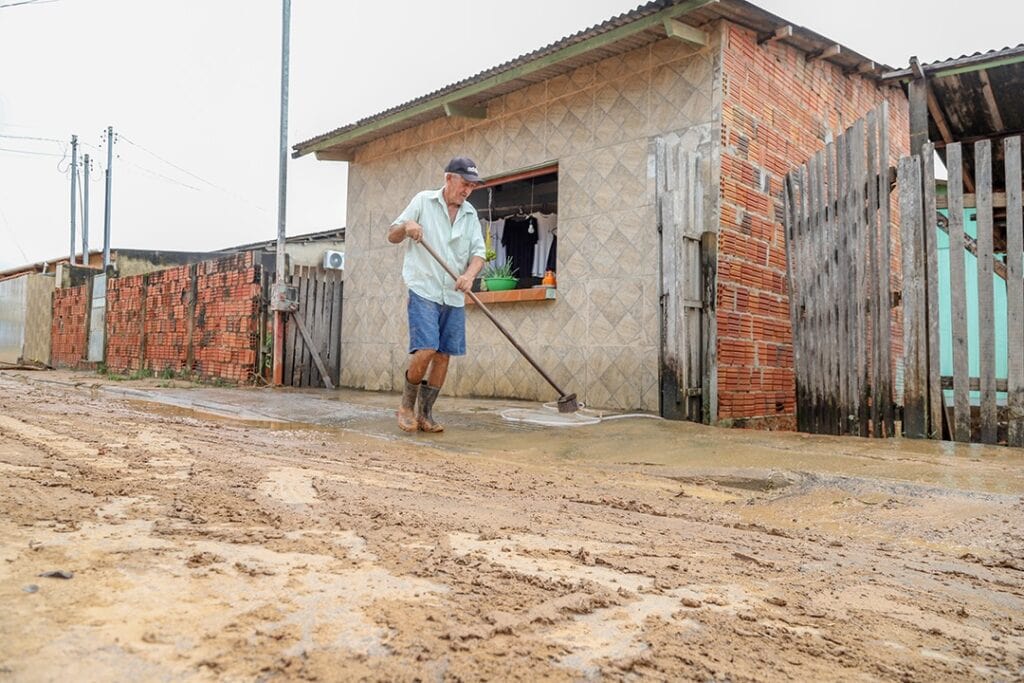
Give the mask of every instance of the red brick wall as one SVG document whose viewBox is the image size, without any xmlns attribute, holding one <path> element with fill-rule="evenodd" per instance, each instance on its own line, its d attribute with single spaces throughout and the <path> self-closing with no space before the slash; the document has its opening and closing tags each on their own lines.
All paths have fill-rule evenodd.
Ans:
<svg viewBox="0 0 1024 683">
<path fill-rule="evenodd" d="M 845 74 L 841 68 L 826 61 L 807 62 L 804 53 L 777 41 L 758 47 L 756 33 L 726 23 L 723 44 L 723 76 L 721 183 L 721 210 L 717 298 L 719 419 L 774 418 L 784 426 L 795 425 L 795 384 L 787 288 L 781 193 L 784 175 L 824 147 L 826 133 L 838 135 L 886 98 L 890 104 L 891 164 L 909 151 L 908 106 L 903 92 L 854 74 Z"/>
<path fill-rule="evenodd" d="M 260 272 L 252 254 L 247 253 L 189 266 L 182 266 L 145 275 L 111 279 L 108 287 L 107 312 L 107 365 L 111 370 L 122 372 L 145 368 L 156 372 L 192 372 L 200 378 L 242 382 L 251 380 L 257 364 L 259 336 L 258 331 L 260 304 Z M 196 296 L 194 307 L 189 304 L 194 281 Z M 140 357 L 140 349 L 144 346 L 145 358 Z"/>
<path fill-rule="evenodd" d="M 148 276 L 145 304 L 147 313 L 144 324 L 146 344 L 144 364 L 146 368 L 158 373 L 166 371 L 176 373 L 189 371 L 188 363 L 189 333 L 189 303 L 192 266 L 186 265 L 153 273 Z"/>
<path fill-rule="evenodd" d="M 107 290 L 106 331 L 106 365 L 119 371 L 142 369 L 142 364 L 139 355 L 142 331 L 143 309 L 140 305 L 144 276 L 109 278 Z"/>
<path fill-rule="evenodd" d="M 52 327 L 51 364 L 56 367 L 78 367 L 85 359 L 87 347 L 86 327 L 88 307 L 89 287 L 57 288 L 54 292 Z"/>
<path fill-rule="evenodd" d="M 196 314 L 194 336 L 196 369 L 203 377 L 222 379 L 235 382 L 245 382 L 251 380 L 256 368 L 259 339 L 259 311 L 261 290 L 259 269 L 251 252 L 213 262 L 198 264 Z"/>
</svg>

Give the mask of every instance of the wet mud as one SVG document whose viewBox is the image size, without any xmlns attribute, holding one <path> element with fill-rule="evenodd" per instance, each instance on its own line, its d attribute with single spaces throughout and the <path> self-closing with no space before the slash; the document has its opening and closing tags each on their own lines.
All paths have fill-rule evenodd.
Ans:
<svg viewBox="0 0 1024 683">
<path fill-rule="evenodd" d="M 169 387 L 147 382 L 113 386 L 81 373 L 0 373 L 0 680 L 727 680 L 1019 680 L 1024 675 L 1024 456 L 1019 450 L 916 442 L 742 432 L 651 420 L 618 420 L 569 430 L 506 422 L 499 413 L 516 402 L 440 399 L 437 409 L 449 427 L 443 437 L 398 434 L 392 425 L 394 397 L 370 394 Z M 40 575 L 69 571 L 70 580 Z"/>
</svg>

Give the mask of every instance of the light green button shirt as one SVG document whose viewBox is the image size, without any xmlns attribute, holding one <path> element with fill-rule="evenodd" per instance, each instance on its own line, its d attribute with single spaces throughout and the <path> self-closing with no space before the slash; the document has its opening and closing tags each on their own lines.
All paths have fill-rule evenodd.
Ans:
<svg viewBox="0 0 1024 683">
<path fill-rule="evenodd" d="M 486 257 L 485 246 L 476 210 L 467 200 L 461 205 L 452 224 L 449 219 L 447 206 L 440 189 L 418 193 L 403 212 L 391 225 L 396 225 L 411 219 L 423 227 L 424 239 L 447 263 L 458 274 L 464 273 L 472 256 Z M 455 307 L 463 307 L 465 301 L 464 294 L 456 290 L 454 281 L 434 259 L 414 240 L 408 239 L 403 242 L 404 250 L 403 278 L 407 287 L 418 295 L 433 302 Z"/>
</svg>

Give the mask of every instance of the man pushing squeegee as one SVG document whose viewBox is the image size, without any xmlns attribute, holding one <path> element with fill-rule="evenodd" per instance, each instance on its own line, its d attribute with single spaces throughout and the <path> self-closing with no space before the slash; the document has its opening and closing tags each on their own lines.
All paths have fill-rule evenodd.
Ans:
<svg viewBox="0 0 1024 683">
<path fill-rule="evenodd" d="M 578 409 L 576 395 L 564 392 L 495 318 L 471 290 L 472 284 L 484 265 L 485 247 L 476 210 L 466 199 L 482 182 L 475 163 L 466 157 L 454 157 L 445 167 L 443 188 L 419 192 L 390 227 L 387 236 L 389 243 L 399 244 L 406 240 L 402 277 L 408 289 L 409 362 L 401 404 L 398 413 L 398 426 L 405 431 L 442 432 L 444 428 L 432 416 L 433 405 L 445 380 L 451 356 L 464 355 L 466 351 L 464 293 L 469 296 L 517 349 L 559 394 L 558 411 L 570 414 Z M 448 264 L 463 269 L 458 275 Z"/>
</svg>

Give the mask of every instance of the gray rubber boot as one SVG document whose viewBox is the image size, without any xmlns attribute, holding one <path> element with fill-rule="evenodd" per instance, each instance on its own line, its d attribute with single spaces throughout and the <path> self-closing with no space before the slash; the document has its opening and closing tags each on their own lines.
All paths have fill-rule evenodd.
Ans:
<svg viewBox="0 0 1024 683">
<path fill-rule="evenodd" d="M 433 405 L 439 395 L 440 387 L 430 387 L 425 380 L 419 386 L 418 404 L 416 410 L 416 420 L 419 430 L 432 433 L 439 433 L 444 431 L 444 427 L 433 420 L 432 413 Z"/>
<path fill-rule="evenodd" d="M 417 424 L 416 403 L 419 385 L 410 383 L 406 377 L 401 406 L 398 411 L 398 426 L 404 431 L 409 432 L 413 432 L 417 431 Z"/>
</svg>

